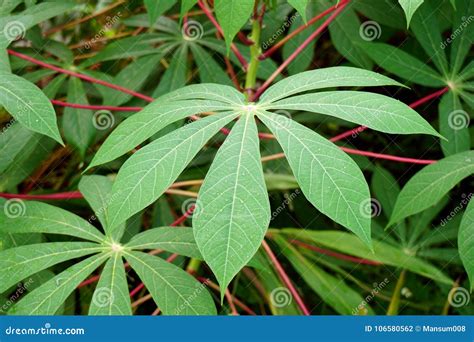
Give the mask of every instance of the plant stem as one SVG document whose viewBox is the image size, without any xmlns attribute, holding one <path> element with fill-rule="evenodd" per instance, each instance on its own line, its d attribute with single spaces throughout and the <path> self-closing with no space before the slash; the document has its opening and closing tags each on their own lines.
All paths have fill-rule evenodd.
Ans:
<svg viewBox="0 0 474 342">
<path fill-rule="evenodd" d="M 387 315 L 397 315 L 399 310 L 400 298 L 402 288 L 404 285 L 406 277 L 406 270 L 403 269 L 401 272 L 396 284 L 389 307 L 387 311 Z"/>
<path fill-rule="evenodd" d="M 245 88 L 247 99 L 249 99 L 253 96 L 253 92 L 255 87 L 257 76 L 257 72 L 260 61 L 258 57 L 261 51 L 260 46 L 260 39 L 261 27 L 258 18 L 254 18 L 252 24 L 252 30 L 250 38 L 253 42 L 252 46 L 250 47 L 250 51 L 251 55 L 246 77 Z"/>
<path fill-rule="evenodd" d="M 263 240 L 262 245 L 265 251 L 278 273 L 281 279 L 291 293 L 297 304 L 301 310 L 304 315 L 310 315 L 310 313 L 302 299 L 286 273 L 284 269 L 280 263 L 265 240 Z"/>
</svg>

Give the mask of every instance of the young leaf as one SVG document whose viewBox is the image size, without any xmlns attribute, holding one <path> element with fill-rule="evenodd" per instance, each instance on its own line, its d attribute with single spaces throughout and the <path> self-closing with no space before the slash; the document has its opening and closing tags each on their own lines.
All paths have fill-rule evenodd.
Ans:
<svg viewBox="0 0 474 342">
<path fill-rule="evenodd" d="M 205 285 L 198 282 L 190 275 L 183 270 L 174 265 L 167 262 L 158 257 L 139 252 L 128 252 L 124 253 L 127 260 L 143 282 L 164 315 L 216 315 L 216 310 L 212 298 L 207 290 Z"/>
<path fill-rule="evenodd" d="M 425 63 L 399 48 L 383 43 L 367 43 L 363 45 L 366 47 L 365 51 L 374 62 L 384 69 L 410 82 L 430 87 L 444 87 L 446 84 L 442 77 L 438 72 Z"/>
<path fill-rule="evenodd" d="M 424 1 L 425 0 L 398 0 L 405 13 L 406 16 L 407 28 L 408 29 L 412 17 L 415 12 L 418 8 Z"/>
<path fill-rule="evenodd" d="M 462 218 L 461 223 L 459 227 L 458 240 L 459 255 L 460 255 L 462 262 L 468 274 L 472 291 L 474 284 L 474 200 L 471 199 Z"/>
<path fill-rule="evenodd" d="M 222 28 L 228 51 L 234 37 L 247 22 L 253 10 L 255 0 L 214 0 L 214 7 L 218 21 Z"/>
<path fill-rule="evenodd" d="M 440 137 L 440 134 L 435 131 L 418 113 L 403 103 L 383 95 L 374 93 L 355 91 L 330 91 L 311 94 L 300 95 L 281 100 L 271 104 L 267 108 L 276 109 L 285 109 L 307 111 L 329 115 L 369 127 L 376 130 L 388 133 L 406 134 L 417 133 L 429 134 Z"/>
<path fill-rule="evenodd" d="M 196 241 L 206 263 L 210 266 L 220 285 L 222 297 L 231 280 L 250 260 L 259 248 L 269 224 L 270 216 L 270 206 L 264 180 L 260 156 L 258 133 L 254 116 L 250 113 L 242 113 L 241 117 L 218 152 L 199 192 L 197 208 L 193 214 L 193 228 Z"/>
<path fill-rule="evenodd" d="M 41 233 L 67 235 L 101 243 L 106 239 L 96 228 L 81 218 L 63 209 L 54 206 L 39 202 L 31 201 L 20 202 L 21 210 L 18 215 L 9 215 L 3 214 L 8 212 L 10 203 L 6 202 L 1 205 L 2 209 L 0 215 L 0 232 L 7 233 Z"/>
<path fill-rule="evenodd" d="M 131 249 L 137 250 L 138 249 L 146 250 L 150 249 L 161 249 L 181 255 L 201 259 L 203 259 L 195 241 L 193 231 L 191 228 L 172 227 L 161 227 L 147 230 L 133 237 L 126 246 Z"/>
<path fill-rule="evenodd" d="M 260 98 L 260 103 L 264 104 L 273 102 L 295 94 L 318 89 L 338 87 L 347 87 L 351 86 L 355 87 L 370 86 L 386 86 L 391 85 L 404 87 L 400 83 L 381 74 L 359 68 L 349 67 L 330 67 L 326 68 L 307 71 L 286 78 L 278 82 L 267 89 Z"/>
<path fill-rule="evenodd" d="M 370 198 L 368 186 L 361 171 L 355 162 L 335 145 L 313 131 L 282 115 L 265 112 L 257 115 L 276 137 L 281 146 L 297 180 L 307 199 L 320 211 L 338 223 L 351 230 L 369 246 L 371 245 L 370 230 L 370 215 L 366 215 L 361 208 Z"/>
<path fill-rule="evenodd" d="M 20 124 L 33 131 L 49 136 L 61 144 L 63 144 L 58 128 L 56 120 L 56 115 L 53 107 L 49 100 L 41 91 L 38 87 L 22 78 L 13 74 L 5 72 L 0 72 L 0 103 Z"/>
<path fill-rule="evenodd" d="M 222 102 L 202 100 L 184 101 L 180 100 L 175 102 L 165 103 L 159 100 L 157 100 L 147 106 L 140 112 L 132 116 L 120 124 L 110 135 L 105 141 L 86 170 L 113 160 L 133 149 L 144 141 L 170 124 L 189 116 L 207 111 L 229 110 L 231 106 Z"/>
<path fill-rule="evenodd" d="M 93 111 L 68 107 L 66 107 L 62 119 L 62 125 L 66 141 L 75 147 L 78 151 L 82 158 L 84 159 L 87 149 L 93 141 L 97 131 L 94 125 Z M 88 103 L 82 82 L 80 79 L 73 77 L 69 79 L 68 88 L 68 93 L 67 102 L 74 103 L 83 104 L 87 105 Z"/>
<path fill-rule="evenodd" d="M 158 139 L 141 149 L 125 162 L 118 174 L 112 189 L 111 200 L 107 209 L 111 218 L 110 227 L 113 228 L 153 202 L 174 182 L 179 175 L 209 139 L 213 136 L 224 126 L 238 115 L 234 113 L 219 113 L 187 125 Z"/>
<path fill-rule="evenodd" d="M 443 95 L 439 104 L 439 117 L 440 133 L 449 140 L 441 140 L 441 147 L 445 156 L 450 156 L 460 152 L 468 151 L 470 148 L 470 135 L 468 126 L 470 119 L 469 114 L 464 110 L 456 93 L 452 91 L 450 91 Z"/>
<path fill-rule="evenodd" d="M 40 286 L 28 294 L 7 313 L 17 315 L 54 315 L 61 305 L 80 283 L 105 261 L 111 255 L 107 254 L 100 254 L 91 257 L 69 268 L 64 271 Z"/>
<path fill-rule="evenodd" d="M 100 252 L 104 249 L 95 243 L 83 242 L 53 242 L 51 243 L 43 243 L 31 245 L 31 244 L 8 249 L 4 251 L 0 252 L 0 267 L 2 271 L 0 274 L 0 293 L 4 292 L 9 288 L 24 279 L 38 272 L 65 261 L 83 256 Z"/>
<path fill-rule="evenodd" d="M 94 292 L 89 310 L 89 315 L 115 315 L 132 315 L 131 304 L 127 281 L 122 257 L 120 253 L 115 253 L 106 263 L 100 277 L 100 279 Z"/>
<path fill-rule="evenodd" d="M 435 204 L 457 184 L 463 179 L 474 173 L 474 151 L 464 152 L 442 159 L 435 163 L 425 167 L 411 178 L 403 188 L 397 200 L 389 225 L 393 224 L 409 216 L 422 211 Z"/>
</svg>

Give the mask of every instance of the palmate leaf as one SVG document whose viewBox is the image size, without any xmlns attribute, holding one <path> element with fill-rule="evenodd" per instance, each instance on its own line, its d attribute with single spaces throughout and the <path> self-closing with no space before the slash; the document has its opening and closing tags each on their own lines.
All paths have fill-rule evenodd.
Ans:
<svg viewBox="0 0 474 342">
<path fill-rule="evenodd" d="M 125 256 L 130 265 L 137 273 L 149 291 L 161 310 L 166 315 L 213 315 L 217 313 L 213 301 L 204 284 L 199 284 L 191 275 L 174 265 L 154 256 L 139 252 L 125 252 Z"/>
<path fill-rule="evenodd" d="M 174 5 L 177 1 L 175 0 L 144 0 L 145 5 L 148 13 L 150 24 L 151 25 L 153 25 L 156 21 L 159 16 L 163 14 Z"/>
<path fill-rule="evenodd" d="M 66 235 L 101 243 L 105 240 L 105 236 L 100 233 L 96 228 L 81 218 L 67 211 L 45 203 L 30 201 L 21 202 L 21 210 L 15 215 L 5 215 L 8 211 L 8 202 L 2 204 L 2 210 L 0 216 L 0 232 L 5 233 L 42 233 Z"/>
<path fill-rule="evenodd" d="M 464 111 L 460 101 L 456 93 L 452 91 L 450 91 L 443 95 L 439 104 L 439 125 L 440 133 L 448 139 L 447 141 L 441 140 L 441 147 L 445 156 L 453 155 L 457 153 L 466 151 L 470 149 L 470 135 L 468 125 L 469 120 L 467 112 Z"/>
<path fill-rule="evenodd" d="M 8 249 L 1 253 L 0 266 L 2 270 L 0 274 L 0 293 L 2 293 L 12 286 L 31 275 L 64 261 L 87 255 L 101 252 L 104 248 L 94 243 L 84 242 L 53 242 L 51 243 L 43 243 L 31 245 L 27 245 Z"/>
<path fill-rule="evenodd" d="M 195 114 L 207 111 L 227 110 L 231 108 L 230 104 L 226 104 L 218 101 L 202 100 L 195 100 L 193 101 L 184 101 L 168 102 L 156 101 L 147 106 L 140 112 L 132 116 L 120 124 L 111 134 L 102 145 L 90 164 L 87 169 L 113 160 L 121 156 L 134 148 L 170 124 L 179 120 Z"/>
<path fill-rule="evenodd" d="M 467 151 L 442 159 L 435 163 L 425 167 L 411 178 L 408 182 L 402 189 L 395 205 L 394 211 L 391 217 L 389 225 L 396 223 L 409 216 L 422 211 L 435 204 L 457 184 L 465 178 L 474 173 L 474 151 Z"/>
<path fill-rule="evenodd" d="M 66 299 L 82 281 L 111 256 L 108 254 L 101 253 L 76 264 L 57 275 L 28 294 L 11 309 L 8 313 L 18 315 L 54 315 L 59 308 Z"/>
<path fill-rule="evenodd" d="M 219 282 L 221 289 L 225 289 L 233 278 L 249 261 L 257 251 L 265 234 L 270 218 L 270 207 L 267 192 L 265 185 L 260 157 L 258 133 L 253 113 L 243 113 L 218 152 L 199 192 L 197 207 L 193 216 L 193 227 L 197 244 L 204 258 L 209 265 Z M 225 291 L 221 291 L 222 297 Z"/>
<path fill-rule="evenodd" d="M 471 292 L 474 287 L 474 200 L 471 199 L 463 215 L 461 223 L 459 227 L 458 240 L 458 245 L 459 253 L 460 257 L 469 277 Z"/>
<path fill-rule="evenodd" d="M 450 54 L 450 63 L 452 76 L 457 75 L 472 45 L 473 39 L 474 29 L 470 23 L 466 24 L 474 12 L 474 2 L 469 0 L 453 0 L 456 4 L 456 8 L 452 29 L 453 34 L 456 34 L 456 38 L 452 42 Z M 461 26 L 463 30 L 460 30 Z"/>
<path fill-rule="evenodd" d="M 131 304 L 123 261 L 121 253 L 115 253 L 107 262 L 101 274 L 100 279 L 94 292 L 89 310 L 89 315 L 132 315 Z"/>
<path fill-rule="evenodd" d="M 109 205 L 107 209 L 111 218 L 110 226 L 113 228 L 158 199 L 175 180 L 209 139 L 216 134 L 219 130 L 238 115 L 235 113 L 220 113 L 189 124 L 158 139 L 141 149 L 125 162 L 118 174 L 114 184 Z"/>
<path fill-rule="evenodd" d="M 371 128 L 386 133 L 408 134 L 421 133 L 428 134 L 440 137 L 440 135 L 415 111 L 403 103 L 388 97 L 381 95 L 372 93 L 357 91 L 332 91 L 330 92 L 324 92 L 295 96 L 272 103 L 268 107 L 271 109 L 285 109 L 307 111 L 319 113 L 333 116 Z"/>
<path fill-rule="evenodd" d="M 199 259 L 203 259 L 194 238 L 193 230 L 189 228 L 173 227 L 162 227 L 160 228 L 155 228 L 147 230 L 135 236 L 128 242 L 126 246 L 131 249 L 140 250 L 163 249 L 170 252 Z"/>
<path fill-rule="evenodd" d="M 306 9 L 308 5 L 309 0 L 288 0 L 288 2 L 290 5 L 296 9 L 303 19 L 303 20 L 306 24 Z"/>
<path fill-rule="evenodd" d="M 21 124 L 27 128 L 36 132 L 46 135 L 63 144 L 58 128 L 56 120 L 56 115 L 53 107 L 49 100 L 41 91 L 38 87 L 22 78 L 13 74 L 5 72 L 0 72 L 0 104 Z"/>
<path fill-rule="evenodd" d="M 369 189 L 361 171 L 355 162 L 335 145 L 313 131 L 284 116 L 266 112 L 258 113 L 259 118 L 266 125 L 275 136 L 284 151 L 291 168 L 306 198 L 320 211 L 335 221 L 351 230 L 369 246 L 371 245 L 370 230 L 370 217 L 361 210 L 362 206 L 370 200 Z"/>
</svg>

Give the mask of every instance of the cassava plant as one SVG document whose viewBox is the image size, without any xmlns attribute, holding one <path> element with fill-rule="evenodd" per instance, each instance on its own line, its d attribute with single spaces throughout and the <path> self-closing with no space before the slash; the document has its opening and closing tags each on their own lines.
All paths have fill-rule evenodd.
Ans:
<svg viewBox="0 0 474 342">
<path fill-rule="evenodd" d="M 297 0 L 144 1 L 140 3 L 119 1 L 104 8 L 81 8 L 74 2 L 9 2 L 0 9 L 0 102 L 6 118 L 0 141 L 1 206 L 0 219 L 0 298 L 8 298 L 38 273 L 37 284 L 5 308 L 9 314 L 52 315 L 71 311 L 96 315 L 127 315 L 150 312 L 140 309 L 151 298 L 156 303 L 155 315 L 210 315 L 243 312 L 285 314 L 311 314 L 320 300 L 326 304 L 317 313 L 363 314 L 411 312 L 446 312 L 445 303 L 416 303 L 399 291 L 421 277 L 436 284 L 432 290 L 451 304 L 453 279 L 465 270 L 473 281 L 473 205 L 445 227 L 438 220 L 459 204 L 445 196 L 474 171 L 469 125 L 472 102 L 473 67 L 470 50 L 474 31 L 467 20 L 474 9 L 469 0 L 444 1 L 436 8 L 433 1 Z M 357 149 L 358 145 L 429 155 L 441 161 L 396 156 Z M 386 279 L 377 299 L 388 302 L 376 307 L 363 294 L 371 291 L 372 278 Z M 438 119 L 420 115 L 414 108 L 428 109 L 441 96 Z M 408 105 L 396 98 L 414 96 L 410 86 L 417 92 L 438 88 Z M 400 165 L 432 164 L 420 170 Z M 61 200 L 59 207 L 37 200 Z M 370 158 L 382 160 L 385 166 L 374 164 Z M 444 43 L 443 34 L 450 34 L 450 43 Z M 76 15 L 71 23 L 64 12 Z M 284 268 L 299 276 L 291 279 Z M 454 264 L 455 270 L 447 272 L 445 266 Z M 365 174 L 373 174 L 369 186 Z"/>
</svg>

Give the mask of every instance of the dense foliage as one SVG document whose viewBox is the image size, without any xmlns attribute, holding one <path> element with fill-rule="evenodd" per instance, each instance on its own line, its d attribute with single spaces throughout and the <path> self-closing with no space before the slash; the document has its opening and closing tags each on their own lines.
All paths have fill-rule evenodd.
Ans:
<svg viewBox="0 0 474 342">
<path fill-rule="evenodd" d="M 473 109 L 474 69 L 472 58 L 474 2 L 467 0 L 218 0 L 70 1 L 0 0 L 0 207 L 0 313 L 6 314 L 46 315 L 61 314 L 117 315 L 316 314 L 473 314 L 470 294 L 474 278 L 474 202 L 470 202 L 474 165 L 470 121 Z"/>
</svg>

